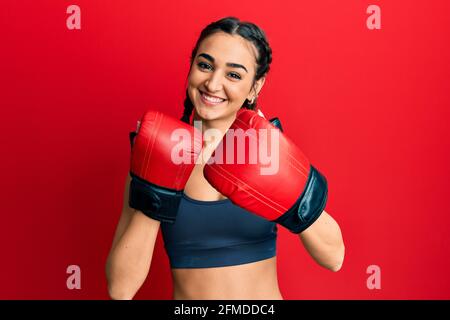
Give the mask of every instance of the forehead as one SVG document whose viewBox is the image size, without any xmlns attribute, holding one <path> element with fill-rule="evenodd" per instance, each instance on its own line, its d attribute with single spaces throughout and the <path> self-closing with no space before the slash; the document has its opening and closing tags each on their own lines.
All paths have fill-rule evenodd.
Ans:
<svg viewBox="0 0 450 320">
<path fill-rule="evenodd" d="M 207 53 L 212 56 L 217 64 L 223 64 L 230 62 L 242 64 L 248 68 L 254 69 L 256 65 L 256 49 L 252 43 L 238 35 L 231 35 L 221 32 L 209 36 L 202 41 L 198 49 L 197 54 L 203 53 Z"/>
</svg>

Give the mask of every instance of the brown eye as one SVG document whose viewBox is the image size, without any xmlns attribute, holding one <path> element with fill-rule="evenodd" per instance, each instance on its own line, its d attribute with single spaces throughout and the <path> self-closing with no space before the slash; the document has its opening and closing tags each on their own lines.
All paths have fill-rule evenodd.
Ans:
<svg viewBox="0 0 450 320">
<path fill-rule="evenodd" d="M 200 66 L 198 67 L 202 69 L 206 69 L 210 70 L 211 68 L 212 67 L 208 64 L 204 62 L 200 62 L 196 65 Z"/>
<path fill-rule="evenodd" d="M 238 74 L 233 72 L 229 74 L 233 77 L 232 78 L 240 80 L 241 78 L 242 77 Z"/>
</svg>

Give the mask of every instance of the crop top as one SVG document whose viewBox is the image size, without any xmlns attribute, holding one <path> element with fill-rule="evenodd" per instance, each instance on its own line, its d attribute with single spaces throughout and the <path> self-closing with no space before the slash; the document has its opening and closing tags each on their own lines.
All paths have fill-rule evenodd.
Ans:
<svg viewBox="0 0 450 320">
<path fill-rule="evenodd" d="M 277 224 L 269 221 L 233 204 L 229 199 L 210 201 L 202 201 L 193 199 L 183 193 L 175 223 L 161 222 L 161 229 L 165 248 L 169 258 L 171 268 L 203 268 L 220 267 L 243 264 L 267 259 L 276 256 Z"/>
</svg>

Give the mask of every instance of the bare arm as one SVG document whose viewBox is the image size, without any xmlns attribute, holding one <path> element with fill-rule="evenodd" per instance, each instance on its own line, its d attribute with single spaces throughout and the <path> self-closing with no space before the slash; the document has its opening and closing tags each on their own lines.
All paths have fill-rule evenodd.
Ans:
<svg viewBox="0 0 450 320">
<path fill-rule="evenodd" d="M 320 217 L 307 229 L 300 234 L 299 237 L 307 251 L 318 264 L 332 271 L 339 271 L 343 263 L 345 252 L 345 248 L 340 228 L 337 223 L 327 212 L 323 211 Z"/>
<path fill-rule="evenodd" d="M 156 239 L 159 228 L 160 222 L 146 216 L 140 211 L 133 209 L 128 206 L 128 198 L 130 176 L 127 176 L 125 187 L 122 213 L 118 223 L 109 255 L 106 264 L 106 275 L 108 283 L 108 290 L 109 294 L 112 299 L 132 299 L 144 282 L 147 276 L 149 271 Z"/>
</svg>

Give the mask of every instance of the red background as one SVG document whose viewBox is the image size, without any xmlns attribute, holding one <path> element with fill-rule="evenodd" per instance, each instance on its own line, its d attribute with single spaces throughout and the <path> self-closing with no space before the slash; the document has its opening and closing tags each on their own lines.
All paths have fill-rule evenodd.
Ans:
<svg viewBox="0 0 450 320">
<path fill-rule="evenodd" d="M 108 299 L 104 267 L 120 212 L 124 183 L 129 163 L 128 133 L 145 110 L 151 107 L 181 117 L 190 53 L 202 28 L 213 21 L 230 14 L 254 22 L 265 30 L 273 50 L 273 64 L 260 98 L 260 105 L 267 117 L 280 116 L 286 132 L 328 179 L 330 192 L 326 210 L 340 223 L 346 246 L 346 258 L 342 269 L 336 274 L 321 268 L 308 255 L 297 237 L 280 228 L 278 244 L 278 269 L 281 292 L 286 299 L 450 299 L 449 171 L 450 29 L 449 23 L 450 1 L 424 1 L 221 1 L 38 1 L 4 1 L 0 10 L 1 116 L 1 246 L 0 299 Z M 168 260 L 159 235 L 152 265 L 147 281 L 137 295 L 136 299 L 163 299 L 172 297 Z M 72 263 L 81 267 L 81 291 L 66 288 L 66 267 Z M 68 30 L 66 7 L 75 3 L 81 7 L 81 30 Z M 368 30 L 366 9 L 371 3 L 381 7 L 381 30 Z M 381 290 L 369 290 L 366 284 L 370 264 L 381 267 Z"/>
</svg>

